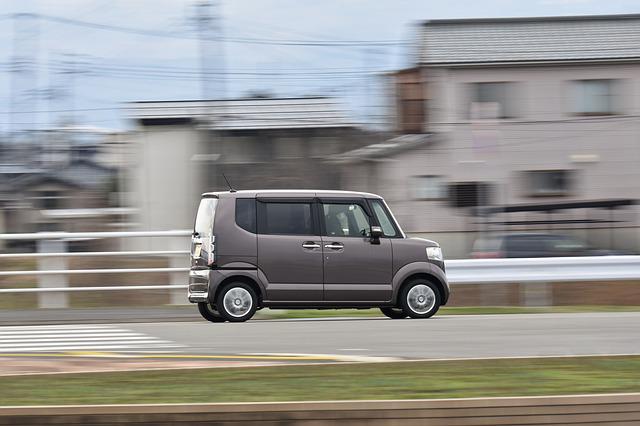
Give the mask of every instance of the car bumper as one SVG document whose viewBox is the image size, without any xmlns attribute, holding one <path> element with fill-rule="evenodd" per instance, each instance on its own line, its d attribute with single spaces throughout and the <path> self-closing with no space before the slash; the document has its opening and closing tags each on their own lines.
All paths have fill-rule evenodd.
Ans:
<svg viewBox="0 0 640 426">
<path fill-rule="evenodd" d="M 194 269 L 189 272 L 188 300 L 192 303 L 209 302 L 209 281 L 210 269 Z"/>
</svg>

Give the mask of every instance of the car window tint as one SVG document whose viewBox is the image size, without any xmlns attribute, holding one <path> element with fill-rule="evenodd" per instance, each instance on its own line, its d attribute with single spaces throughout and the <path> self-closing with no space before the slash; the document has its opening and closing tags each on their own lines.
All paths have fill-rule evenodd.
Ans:
<svg viewBox="0 0 640 426">
<path fill-rule="evenodd" d="M 252 233 L 256 233 L 256 203 L 255 199 L 251 198 L 246 198 L 244 199 L 240 198 L 236 200 L 236 205 L 235 216 L 236 224 L 243 229 Z"/>
<path fill-rule="evenodd" d="M 391 219 L 387 213 L 381 201 L 377 200 L 373 200 L 371 203 L 376 216 L 385 236 L 389 237 L 393 237 L 397 235 L 396 229 L 394 227 Z"/>
<path fill-rule="evenodd" d="M 326 235 L 330 236 L 353 237 L 365 237 L 370 235 L 370 226 L 369 219 L 361 206 L 357 204 L 335 204 L 327 203 L 323 205 L 325 229 Z"/>
<path fill-rule="evenodd" d="M 311 203 L 270 203 L 265 203 L 265 219 L 264 223 L 265 229 L 260 232 L 268 234 L 297 235 L 313 235 L 312 214 Z"/>
<path fill-rule="evenodd" d="M 546 236 L 540 235 L 520 235 L 518 236 L 508 236 L 506 242 L 507 251 L 513 252 L 514 251 L 544 251 L 549 249 L 549 240 Z"/>
</svg>

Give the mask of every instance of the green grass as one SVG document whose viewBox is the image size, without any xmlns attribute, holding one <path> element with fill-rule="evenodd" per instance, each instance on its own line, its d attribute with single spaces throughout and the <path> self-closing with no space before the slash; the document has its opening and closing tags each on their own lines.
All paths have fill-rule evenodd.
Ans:
<svg viewBox="0 0 640 426">
<path fill-rule="evenodd" d="M 41 405 L 139 403 L 172 403 L 381 399 L 404 399 L 544 395 L 640 392 L 640 356 L 606 357 L 484 360 L 322 365 L 154 371 L 0 377 L 0 405 Z"/>
<path fill-rule="evenodd" d="M 586 306 L 564 306 L 542 307 L 519 307 L 515 306 L 475 307 L 444 307 L 440 309 L 437 315 L 471 315 L 512 314 L 566 313 L 595 312 L 629 312 L 640 311 L 640 306 L 608 306 L 604 305 L 600 306 L 584 305 Z M 360 309 L 314 310 L 299 309 L 289 310 L 272 310 L 266 309 L 259 312 L 255 318 L 272 319 L 319 318 L 330 317 L 384 317 L 379 309 Z"/>
</svg>

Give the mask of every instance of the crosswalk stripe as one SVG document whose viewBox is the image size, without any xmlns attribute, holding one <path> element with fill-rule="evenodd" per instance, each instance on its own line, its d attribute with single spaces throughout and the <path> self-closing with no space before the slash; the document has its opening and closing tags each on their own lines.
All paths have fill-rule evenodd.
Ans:
<svg viewBox="0 0 640 426">
<path fill-rule="evenodd" d="M 35 352 L 55 352 L 77 350 L 91 351 L 104 350 L 136 351 L 141 350 L 163 350 L 171 348 L 180 348 L 185 346 L 142 333 L 135 332 L 118 326 L 101 325 L 97 326 L 87 325 L 78 326 L 72 325 L 55 325 L 53 326 L 20 326 L 0 327 L 0 353 Z"/>
<path fill-rule="evenodd" d="M 122 337 L 139 336 L 143 336 L 143 334 L 131 332 L 119 332 L 115 333 L 87 334 L 66 334 L 62 335 L 52 334 L 29 334 L 0 336 L 0 342 L 10 339 L 20 339 L 29 340 L 48 337 L 52 338 L 63 339 L 73 337 L 88 339 L 103 337 Z"/>
<path fill-rule="evenodd" d="M 75 330 L 88 328 L 99 329 L 111 329 L 115 327 L 110 325 L 92 324 L 62 324 L 60 325 L 39 325 L 17 326 L 4 326 L 0 327 L 0 330 L 28 330 L 36 328 L 44 330 L 63 329 L 71 329 Z"/>
<path fill-rule="evenodd" d="M 91 339 L 77 338 L 68 338 L 63 340 L 50 338 L 38 339 L 6 339 L 0 340 L 0 347 L 1 347 L 7 344 L 16 344 L 45 343 L 49 342 L 60 343 L 61 341 L 68 342 L 87 342 L 100 341 L 98 342 L 107 341 L 143 341 L 158 342 L 159 340 L 153 337 L 140 335 L 138 336 L 110 337 L 103 337 Z M 165 342 L 167 341 L 163 340 L 161 341 Z"/>
<path fill-rule="evenodd" d="M 8 344 L 0 343 L 0 348 L 14 348 L 19 347 L 23 348 L 40 347 L 54 347 L 61 346 L 62 342 L 48 342 L 44 343 L 40 342 L 36 343 L 22 343 L 10 343 Z M 154 340 L 144 339 L 144 340 L 121 342 L 130 345 L 138 343 L 142 343 L 161 344 L 169 343 L 171 342 L 160 340 Z M 92 342 L 90 343 L 79 341 L 65 341 L 64 344 L 77 345 L 81 345 L 90 346 L 96 344 Z M 96 343 L 100 344 L 103 342 L 98 342 Z"/>
<path fill-rule="evenodd" d="M 114 350 L 135 349 L 139 349 L 141 345 L 65 345 L 67 346 L 47 347 L 42 347 L 26 348 L 22 350 L 19 348 L 0 348 L 0 353 L 31 352 L 55 352 L 75 350 Z M 148 349 L 151 348 L 159 349 L 172 348 L 178 348 L 183 346 L 176 344 L 172 345 L 166 344 L 160 345 L 145 345 L 144 347 Z"/>
<path fill-rule="evenodd" d="M 128 330 L 118 329 L 113 329 L 109 330 L 105 329 L 106 330 L 79 330 L 75 331 L 69 330 L 64 330 L 48 331 L 44 330 L 22 331 L 8 331 L 6 332 L 0 331 L 0 337 L 4 336 L 17 335 L 49 334 L 52 335 L 72 333 L 75 334 L 99 334 L 105 332 L 125 332 Z"/>
</svg>

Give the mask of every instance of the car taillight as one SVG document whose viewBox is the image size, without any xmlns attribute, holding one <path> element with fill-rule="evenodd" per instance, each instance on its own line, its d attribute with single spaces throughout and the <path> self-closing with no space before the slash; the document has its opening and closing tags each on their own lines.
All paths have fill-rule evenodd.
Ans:
<svg viewBox="0 0 640 426">
<path fill-rule="evenodd" d="M 211 236 L 208 241 L 207 254 L 208 252 L 207 265 L 211 266 L 215 264 L 215 236 Z"/>
</svg>

